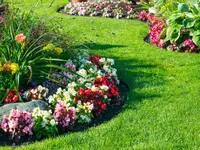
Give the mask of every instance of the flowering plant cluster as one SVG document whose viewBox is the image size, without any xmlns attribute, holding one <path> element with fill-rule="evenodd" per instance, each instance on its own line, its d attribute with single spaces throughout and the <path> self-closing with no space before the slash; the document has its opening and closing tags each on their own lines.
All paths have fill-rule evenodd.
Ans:
<svg viewBox="0 0 200 150">
<path fill-rule="evenodd" d="M 18 139 L 25 135 L 31 135 L 33 134 L 32 129 L 33 129 L 34 121 L 33 121 L 31 113 L 27 112 L 22 112 L 18 110 L 11 110 L 11 111 L 8 115 L 4 116 L 4 117 L 1 124 L 1 128 L 2 128 L 4 132 L 8 132 L 10 134 L 11 138 L 11 139 L 16 138 Z"/>
<path fill-rule="evenodd" d="M 40 110 L 40 108 L 35 108 L 32 113 L 32 116 L 34 121 L 34 125 L 33 130 L 37 138 L 46 137 L 48 137 L 56 135 L 58 131 L 57 126 L 57 122 L 53 116 L 52 113 L 52 111 Z"/>
<path fill-rule="evenodd" d="M 67 113 L 69 108 L 75 107 L 77 109 L 73 109 L 77 115 L 72 118 L 76 118 L 77 122 L 82 123 L 89 123 L 93 118 L 98 116 L 106 110 L 107 106 L 111 100 L 119 95 L 119 90 L 117 86 L 119 83 L 117 76 L 117 70 L 111 66 L 115 65 L 114 64 L 114 60 L 107 58 L 103 58 L 99 56 L 90 56 L 86 53 L 84 53 L 79 55 L 75 60 L 68 60 L 65 65 L 68 69 L 72 67 L 75 72 L 76 70 L 76 75 L 66 74 L 62 72 L 61 82 L 65 82 L 69 84 L 66 85 L 66 89 L 59 88 L 56 93 L 57 94 L 52 95 L 47 99 L 49 99 L 49 103 L 59 111 L 63 110 L 65 107 L 65 113 Z M 73 79 L 73 81 L 65 80 L 65 78 L 68 79 L 68 78 Z M 61 105 L 63 109 L 57 109 L 61 107 Z M 64 112 L 60 112 L 61 115 Z"/>
<path fill-rule="evenodd" d="M 131 2 L 127 2 L 114 0 L 110 0 L 108 1 L 104 0 L 100 0 L 96 2 L 85 2 L 73 4 L 67 4 L 67 5 L 64 10 L 64 13 L 72 15 L 87 16 L 99 16 L 115 18 L 119 19 L 120 18 L 132 18 L 135 16 L 134 13 L 133 5 Z"/>
<path fill-rule="evenodd" d="M 38 87 L 34 89 L 28 90 L 27 91 L 23 93 L 23 97 L 27 100 L 45 100 L 48 94 L 49 90 L 49 89 L 44 87 L 40 85 Z"/>
<path fill-rule="evenodd" d="M 68 60 L 66 64 L 61 65 L 75 72 L 73 74 L 62 71 L 51 72 L 51 76 L 57 79 L 62 83 L 66 83 L 61 88 L 58 83 L 56 84 L 49 81 L 44 82 L 44 87 L 40 85 L 35 88 L 28 90 L 23 93 L 23 98 L 26 97 L 30 100 L 34 99 L 43 100 L 47 101 L 49 105 L 49 110 L 41 110 L 40 108 L 36 108 L 30 113 L 26 112 L 22 112 L 18 110 L 13 110 L 6 116 L 4 118 L 1 124 L 1 128 L 6 132 L 9 132 L 13 138 L 16 136 L 21 137 L 27 135 L 33 135 L 37 138 L 54 136 L 59 133 L 59 129 L 69 130 L 72 128 L 76 127 L 77 124 L 85 124 L 87 125 L 91 123 L 93 119 L 97 119 L 102 113 L 104 113 L 111 101 L 115 98 L 119 96 L 119 91 L 118 87 L 119 81 L 117 75 L 117 70 L 113 68 L 114 60 L 109 58 L 104 58 L 100 56 L 91 56 L 84 52 L 80 53 L 72 60 Z M 56 90 L 51 86 L 55 87 L 59 87 L 55 93 L 47 97 L 49 91 L 51 94 L 51 90 Z M 54 74 L 59 74 L 62 76 L 57 76 Z M 15 94 L 13 89 L 11 92 Z M 11 97 L 10 95 L 7 99 Z"/>
<path fill-rule="evenodd" d="M 67 70 L 60 65 L 68 58 L 77 50 L 69 51 L 70 37 L 66 34 L 60 32 L 58 24 L 54 26 L 49 27 L 45 25 L 42 19 L 36 18 L 30 13 L 22 13 L 17 10 L 13 10 L 9 15 L 10 16 L 4 18 L 6 23 L 2 23 L 0 27 L 1 36 L 0 41 L 0 93 L 0 103 L 9 102 L 16 102 L 19 100 L 25 100 L 20 96 L 22 96 L 18 91 L 25 91 L 28 89 L 32 89 L 31 83 L 35 81 L 42 85 L 42 82 L 46 80 L 50 80 L 48 74 L 53 68 L 57 68 L 59 71 L 65 69 L 65 73 Z M 27 92 L 31 95 L 29 99 L 43 99 L 46 94 L 40 93 L 37 88 Z M 15 89 L 15 93 L 9 90 L 6 94 L 6 89 Z M 9 97 L 6 99 L 4 98 Z M 65 49 L 62 48 L 65 47 Z"/>
<path fill-rule="evenodd" d="M 10 72 L 12 75 L 18 72 L 19 70 L 19 65 L 17 63 L 13 63 L 9 61 L 9 62 L 2 64 L 0 61 L 0 72 Z"/>
<path fill-rule="evenodd" d="M 76 116 L 76 111 L 75 107 L 70 107 L 70 104 L 67 104 L 63 101 L 59 102 L 61 103 L 56 104 L 56 106 L 55 110 L 54 115 L 59 125 L 63 128 L 70 127 L 68 126 L 73 126 L 75 122 L 77 117 Z"/>
<path fill-rule="evenodd" d="M 195 40 L 193 36 L 193 40 L 191 36 L 191 35 L 198 33 L 197 31 L 195 32 L 191 29 L 190 25 L 189 19 L 182 20 L 181 23 L 185 21 L 185 25 L 180 25 L 176 23 L 173 23 L 173 21 L 181 22 L 180 21 L 180 19 L 184 18 L 184 15 L 179 13 L 177 15 L 173 14 L 170 16 L 168 20 L 155 16 L 152 14 L 145 11 L 143 11 L 138 15 L 138 19 L 142 21 L 145 21 L 149 23 L 151 27 L 149 31 L 149 37 L 150 43 L 161 48 L 165 48 L 169 50 L 187 52 L 185 53 L 195 52 L 199 52 L 200 47 L 197 45 L 199 41 L 197 37 Z M 194 33 L 187 35 L 188 34 L 190 30 Z M 194 22 L 191 23 L 195 23 L 195 20 Z M 194 26 L 195 24 L 191 25 Z"/>
</svg>

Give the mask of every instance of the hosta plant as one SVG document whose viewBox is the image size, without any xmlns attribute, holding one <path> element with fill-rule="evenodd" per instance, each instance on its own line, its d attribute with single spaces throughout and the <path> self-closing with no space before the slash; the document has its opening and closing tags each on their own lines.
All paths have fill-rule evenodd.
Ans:
<svg viewBox="0 0 200 150">
<path fill-rule="evenodd" d="M 200 43 L 200 5 L 198 4 L 194 5 L 190 7 L 189 6 L 188 4 L 179 4 L 178 11 L 178 12 L 172 14 L 166 21 L 167 25 L 163 32 L 162 36 L 165 36 L 165 41 L 168 42 L 169 40 L 170 44 L 171 44 L 175 43 L 179 45 L 182 45 L 182 48 L 186 48 L 186 50 L 191 52 L 198 51 L 199 51 Z M 190 44 L 183 44 L 185 43 L 183 42 L 187 43 L 188 39 L 189 41 L 191 40 Z"/>
</svg>

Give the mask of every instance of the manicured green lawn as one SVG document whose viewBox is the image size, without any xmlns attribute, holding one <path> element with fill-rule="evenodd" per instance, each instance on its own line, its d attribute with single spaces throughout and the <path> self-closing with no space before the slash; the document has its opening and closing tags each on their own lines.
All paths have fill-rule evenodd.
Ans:
<svg viewBox="0 0 200 150">
<path fill-rule="evenodd" d="M 50 0 L 43 0 L 38 5 L 35 12 L 42 16 L 44 15 L 49 17 L 49 22 L 59 21 L 68 32 L 83 44 L 89 46 L 92 52 L 108 57 L 115 58 L 119 77 L 129 85 L 130 89 L 130 97 L 125 106 L 120 114 L 109 121 L 99 126 L 91 128 L 87 131 L 67 134 L 62 136 L 34 143 L 27 146 L 21 146 L 17 149 L 23 150 L 34 149 L 78 149 L 82 150 L 89 149 L 107 150 L 128 149 L 181 149 L 199 149 L 200 145 L 200 63 L 200 54 L 189 54 L 167 51 L 154 47 L 143 41 L 148 32 L 148 26 L 138 21 L 126 20 L 120 20 L 101 18 L 80 17 L 68 16 L 56 13 L 56 9 L 66 3 L 65 0 L 57 0 L 49 9 Z M 16 3 L 15 5 L 27 10 L 37 0 L 12 0 Z M 3 149 L 10 148 L 5 146 Z"/>
</svg>

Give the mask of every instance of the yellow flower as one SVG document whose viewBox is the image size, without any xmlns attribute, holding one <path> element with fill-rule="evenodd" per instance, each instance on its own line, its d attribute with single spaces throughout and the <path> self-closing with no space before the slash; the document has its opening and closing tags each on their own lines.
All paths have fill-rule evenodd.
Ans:
<svg viewBox="0 0 200 150">
<path fill-rule="evenodd" d="M 14 74 L 19 71 L 19 65 L 16 63 L 11 63 L 11 68 L 12 74 Z"/>
<path fill-rule="evenodd" d="M 44 50 L 53 50 L 55 46 L 51 43 L 47 44 L 43 49 Z"/>
<path fill-rule="evenodd" d="M 63 51 L 63 49 L 58 47 L 55 47 L 54 49 L 58 54 L 59 56 Z"/>
</svg>

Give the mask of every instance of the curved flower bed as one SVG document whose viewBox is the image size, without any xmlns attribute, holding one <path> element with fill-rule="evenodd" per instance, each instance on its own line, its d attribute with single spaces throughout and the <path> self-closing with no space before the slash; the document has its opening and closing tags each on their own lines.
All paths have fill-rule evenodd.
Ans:
<svg viewBox="0 0 200 150">
<path fill-rule="evenodd" d="M 63 39 L 62 34 L 58 33 L 57 26 L 55 30 L 46 26 L 41 22 L 33 18 L 31 14 L 27 14 L 21 15 L 17 13 L 11 13 L 9 17 L 5 17 L 5 23 L 0 24 L 0 31 L 3 35 L 0 40 L 0 105 L 0 128 L 1 134 L 0 139 L 0 144 L 7 144 L 10 138 L 10 144 L 17 141 L 17 144 L 42 138 L 54 136 L 70 131 L 77 131 L 97 124 L 109 118 L 108 116 L 114 115 L 123 105 L 123 101 L 127 96 L 127 88 L 120 84 L 117 74 L 117 69 L 114 68 L 114 60 L 109 58 L 104 58 L 100 56 L 90 55 L 83 50 L 71 50 L 68 44 L 70 39 Z M 109 112 L 110 108 L 114 112 Z"/>
<path fill-rule="evenodd" d="M 98 119 L 113 102 L 116 104 L 118 103 L 123 104 L 118 100 L 114 102 L 113 100 L 119 98 L 119 81 L 117 75 L 117 70 L 113 68 L 114 60 L 109 58 L 105 58 L 98 56 L 90 56 L 85 52 L 81 53 L 73 60 L 69 59 L 66 64 L 62 65 L 69 69 L 75 71 L 74 75 L 63 71 L 59 72 L 56 71 L 51 74 L 55 79 L 59 79 L 60 83 L 65 82 L 67 85 L 60 87 L 58 83 L 55 87 L 55 83 L 49 81 L 44 83 L 43 86 L 40 85 L 35 88 L 26 91 L 22 93 L 23 97 L 27 99 L 40 99 L 48 102 L 49 106 L 49 110 L 41 110 L 40 108 L 36 108 L 31 112 L 22 111 L 16 110 L 11 110 L 10 113 L 5 115 L 1 123 L 1 128 L 3 132 L 8 133 L 10 139 L 15 140 L 24 139 L 22 137 L 33 136 L 39 139 L 43 137 L 47 137 L 54 136 L 60 133 L 74 129 L 78 126 L 82 125 L 89 126 L 94 120 Z M 55 91 L 57 93 L 50 95 L 47 94 L 52 92 Z M 14 100 L 17 95 L 11 98 Z M 13 91 L 11 94 L 14 95 Z M 8 96 L 9 98 L 12 96 Z"/>
<path fill-rule="evenodd" d="M 199 25 L 200 21 L 199 16 L 200 9 L 199 4 L 193 5 L 186 4 L 180 3 L 169 18 L 163 18 L 147 12 L 145 11 L 139 12 L 142 7 L 138 6 L 134 6 L 132 3 L 120 1 L 106 1 L 102 0 L 97 2 L 85 2 L 74 4 L 67 4 L 61 12 L 69 15 L 90 16 L 99 16 L 119 19 L 120 18 L 132 19 L 137 18 L 142 21 L 148 22 L 151 27 L 149 31 L 149 36 L 148 41 L 155 46 L 156 46 L 170 50 L 175 51 L 190 53 L 200 53 L 200 36 Z M 155 13 L 154 8 L 149 10 Z"/>
<path fill-rule="evenodd" d="M 136 16 L 135 14 L 136 10 L 134 10 L 134 6 L 135 7 L 132 2 L 128 2 L 112 0 L 109 1 L 101 0 L 97 2 L 85 2 L 73 4 L 67 4 L 62 12 L 66 14 L 72 15 L 87 16 L 99 16 L 113 18 L 118 18 L 116 19 L 123 18 L 135 18 Z"/>
</svg>

